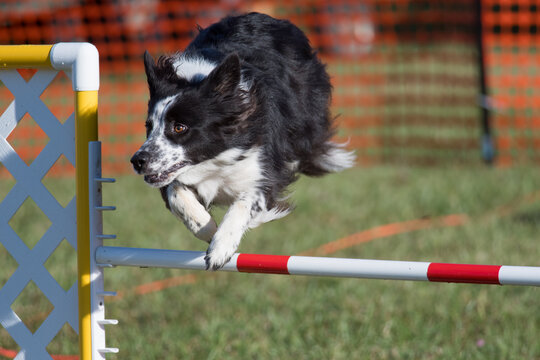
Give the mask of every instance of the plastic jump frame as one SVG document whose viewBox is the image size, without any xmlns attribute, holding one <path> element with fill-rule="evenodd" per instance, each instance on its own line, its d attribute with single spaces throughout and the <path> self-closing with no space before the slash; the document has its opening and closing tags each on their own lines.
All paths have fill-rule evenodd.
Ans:
<svg viewBox="0 0 540 360">
<path fill-rule="evenodd" d="M 5 121 L 3 130 L 11 131 L 19 121 L 24 112 L 31 112 L 41 117 L 43 114 L 37 97 L 53 79 L 54 72 L 42 75 L 41 71 L 63 71 L 71 78 L 75 104 L 74 119 L 75 134 L 68 134 L 67 127 L 52 123 L 50 113 L 41 121 L 49 127 L 46 131 L 48 136 L 53 138 L 64 137 L 56 141 L 65 142 L 66 146 L 62 151 L 76 167 L 76 218 L 77 276 L 78 320 L 69 323 L 75 330 L 78 326 L 79 340 L 79 352 L 82 360 L 92 359 L 92 351 L 90 297 L 90 273 L 89 238 L 88 142 L 97 140 L 98 135 L 97 124 L 97 116 L 99 81 L 99 54 L 94 45 L 87 43 L 59 43 L 54 45 L 0 45 L 0 70 L 6 71 L 3 81 L 8 80 L 14 88 L 24 89 L 15 94 L 15 99 L 5 113 Z M 23 342 L 17 358 L 28 356 L 43 358 L 45 350 L 42 341 L 49 338 L 51 334 L 44 334 L 40 339 L 20 325 L 20 319 L 7 308 L 9 320 L 7 325 L 13 328 L 19 338 L 18 342 Z M 17 157 L 9 157 L 10 146 L 4 143 L 3 161 L 7 167 L 20 173 L 26 173 L 30 170 L 24 167 Z M 38 73 L 27 84 L 16 74 L 16 70 L 25 68 L 38 69 Z M 37 107 L 32 103 L 34 96 L 37 100 Z M 37 84 L 39 89 L 33 88 L 30 83 Z M 31 181 L 25 181 L 26 187 Z"/>
</svg>

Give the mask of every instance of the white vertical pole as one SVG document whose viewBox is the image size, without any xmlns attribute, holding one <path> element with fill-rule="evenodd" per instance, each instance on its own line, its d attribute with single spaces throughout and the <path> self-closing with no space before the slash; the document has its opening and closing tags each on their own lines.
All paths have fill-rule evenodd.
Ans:
<svg viewBox="0 0 540 360">
<path fill-rule="evenodd" d="M 102 204 L 102 188 L 101 184 L 104 182 L 114 182 L 114 179 L 103 179 L 101 176 L 101 142 L 97 141 L 89 142 L 89 195 L 90 237 L 90 271 L 91 315 L 92 360 L 105 360 L 105 353 L 118 353 L 118 348 L 106 348 L 105 325 L 116 325 L 119 321 L 105 319 L 105 302 L 104 298 L 107 296 L 114 296 L 115 292 L 106 292 L 104 289 L 104 279 L 103 268 L 96 264 L 94 253 L 95 254 L 97 248 L 103 245 L 103 238 L 113 238 L 116 236 L 110 235 L 103 235 L 102 210 L 114 210 L 114 207 L 104 207 Z"/>
</svg>

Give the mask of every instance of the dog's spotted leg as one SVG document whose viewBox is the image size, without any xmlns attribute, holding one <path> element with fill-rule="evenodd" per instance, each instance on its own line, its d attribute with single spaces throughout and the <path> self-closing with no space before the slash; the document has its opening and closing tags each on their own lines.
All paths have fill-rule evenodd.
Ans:
<svg viewBox="0 0 540 360">
<path fill-rule="evenodd" d="M 207 270 L 219 270 L 229 261 L 236 251 L 239 245 L 243 235 L 248 228 L 252 218 L 252 209 L 257 200 L 257 196 L 242 196 L 230 206 L 211 242 L 205 258 Z"/>
<path fill-rule="evenodd" d="M 175 181 L 167 187 L 167 195 L 171 212 L 178 218 L 183 221 L 187 228 L 198 238 L 209 243 L 217 230 L 217 226 L 216 223 L 206 209 L 199 201 L 191 189 L 176 181 Z"/>
</svg>

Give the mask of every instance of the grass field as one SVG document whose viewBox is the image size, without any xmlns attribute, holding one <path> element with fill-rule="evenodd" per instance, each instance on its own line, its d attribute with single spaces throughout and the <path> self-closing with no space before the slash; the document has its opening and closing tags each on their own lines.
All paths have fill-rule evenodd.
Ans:
<svg viewBox="0 0 540 360">
<path fill-rule="evenodd" d="M 448 284 L 197 272 L 158 269 L 118 268 L 106 271 L 106 289 L 120 291 L 120 296 L 107 300 L 107 317 L 119 319 L 120 324 L 107 330 L 108 345 L 121 348 L 117 359 L 483 359 L 540 359 L 540 288 Z M 393 223 L 393 235 L 373 231 L 369 241 L 334 252 L 327 251 L 327 256 L 362 258 L 539 266 L 540 192 L 538 181 L 540 170 L 533 168 L 439 167 L 435 168 L 374 167 L 356 169 L 319 179 L 302 178 L 293 187 L 292 199 L 298 208 L 288 217 L 262 226 L 248 233 L 241 245 L 240 252 L 283 254 L 298 254 L 352 234 Z M 104 188 L 104 204 L 117 206 L 118 211 L 105 214 L 105 233 L 118 233 L 118 240 L 108 242 L 112 245 L 197 250 L 205 250 L 205 245 L 191 235 L 167 212 L 157 191 L 145 186 L 140 178 L 127 176 Z M 49 309 L 39 304 L 40 292 L 30 289 L 12 307 L 31 329 L 36 329 Z M 67 289 L 73 281 L 73 250 L 64 242 L 54 262 L 45 265 Z M 47 226 L 37 222 L 36 208 L 28 206 L 18 221 L 10 223 L 21 236 L 36 237 Z M 76 334 L 66 325 L 48 349 L 54 354 L 77 354 Z M 0 245 L 0 287 L 17 266 Z M 55 193 L 73 190 L 71 181 L 57 179 L 46 184 Z M 455 226 L 444 226 L 437 217 L 461 213 L 463 221 Z M 17 350 L 17 345 L 0 328 L 0 347 Z M 414 232 L 402 222 L 422 218 L 428 226 Z M 11 185 L 3 181 L 0 187 L 5 194 Z M 220 218 L 224 211 L 216 209 L 216 216 Z"/>
</svg>

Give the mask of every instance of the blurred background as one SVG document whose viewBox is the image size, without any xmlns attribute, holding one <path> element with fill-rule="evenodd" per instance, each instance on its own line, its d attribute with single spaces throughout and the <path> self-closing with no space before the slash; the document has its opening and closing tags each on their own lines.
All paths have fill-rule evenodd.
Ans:
<svg viewBox="0 0 540 360">
<path fill-rule="evenodd" d="M 104 233 L 119 235 L 110 245 L 176 249 L 207 250 L 164 207 L 160 196 L 131 171 L 129 159 L 143 141 L 148 93 L 141 54 L 147 49 L 154 57 L 182 50 L 197 33 L 197 25 L 205 27 L 228 15 L 255 11 L 290 20 L 304 31 L 327 66 L 334 87 L 332 113 L 337 117 L 338 141 L 347 141 L 358 157 L 358 167 L 320 179 L 301 177 L 291 189 L 297 210 L 287 217 L 250 231 L 239 250 L 246 253 L 303 254 L 356 258 L 539 266 L 540 194 L 538 187 L 540 156 L 540 17 L 538 0 L 378 0 L 176 1 L 154 0 L 0 0 L 0 44 L 50 44 L 65 41 L 93 42 L 100 52 L 99 130 L 103 148 L 103 174 L 117 178 L 117 185 L 104 186 L 104 204 L 117 206 L 119 211 L 104 217 Z M 106 289 L 118 291 L 118 296 L 107 300 L 107 315 L 124 325 L 107 330 L 107 344 L 122 349 L 118 358 L 133 359 L 426 359 L 540 359 L 540 316 L 538 312 L 540 288 L 437 284 L 235 274 L 129 268 L 119 268 L 107 273 Z M 76 285 L 76 252 L 66 239 L 57 238 L 56 227 L 31 196 L 10 219 L 0 218 L 0 293 L 20 264 L 2 244 L 9 234 L 22 250 L 40 252 L 39 239 L 60 243 L 55 251 L 42 265 L 66 291 Z M 54 307 L 33 280 L 10 306 L 33 334 L 37 332 Z M 27 113 L 6 140 L 29 166 L 50 140 Z M 65 209 L 75 193 L 74 166 L 62 155 L 41 181 Z M 68 77 L 61 72 L 40 97 L 61 123 L 73 113 L 73 94 Z M 77 359 L 78 343 L 76 332 L 66 323 L 46 348 L 57 360 Z M 12 175 L 0 163 L 0 199 L 6 207 L 19 190 Z M 21 348 L 6 329 L 0 326 L 0 359 L 14 359 Z M 0 116 L 14 98 L 0 82 Z M 30 70 L 18 70 L 27 81 L 35 74 Z M 225 210 L 215 209 L 213 215 L 219 221 Z"/>
<path fill-rule="evenodd" d="M 101 69 L 100 112 L 100 138 L 104 142 L 105 172 L 116 174 L 130 171 L 128 160 L 143 140 L 148 93 L 142 63 L 142 53 L 147 49 L 155 56 L 182 50 L 197 33 L 196 26 L 206 27 L 227 15 L 256 11 L 292 21 L 304 31 L 328 67 L 334 89 L 332 112 L 338 117 L 340 140 L 350 140 L 349 146 L 357 150 L 360 165 L 391 163 L 422 165 L 487 162 L 502 166 L 519 163 L 538 164 L 540 143 L 540 56 L 538 28 L 540 24 L 538 3 L 532 0 L 436 1 L 412 0 L 385 1 L 317 0 L 242 1 L 92 0 L 5 0 L 0 3 L 0 44 L 49 44 L 64 41 L 87 41 L 95 44 L 100 53 Z M 8 140 L 23 157 L 34 158 L 48 140 L 28 115 Z M 66 76 L 62 75 L 41 97 L 61 121 L 70 114 L 71 95 L 65 86 Z M 61 158 L 54 172 L 61 174 L 74 171 L 70 163 Z M 2 109 L 11 101 L 9 92 L 2 88 L 0 104 Z"/>
</svg>

